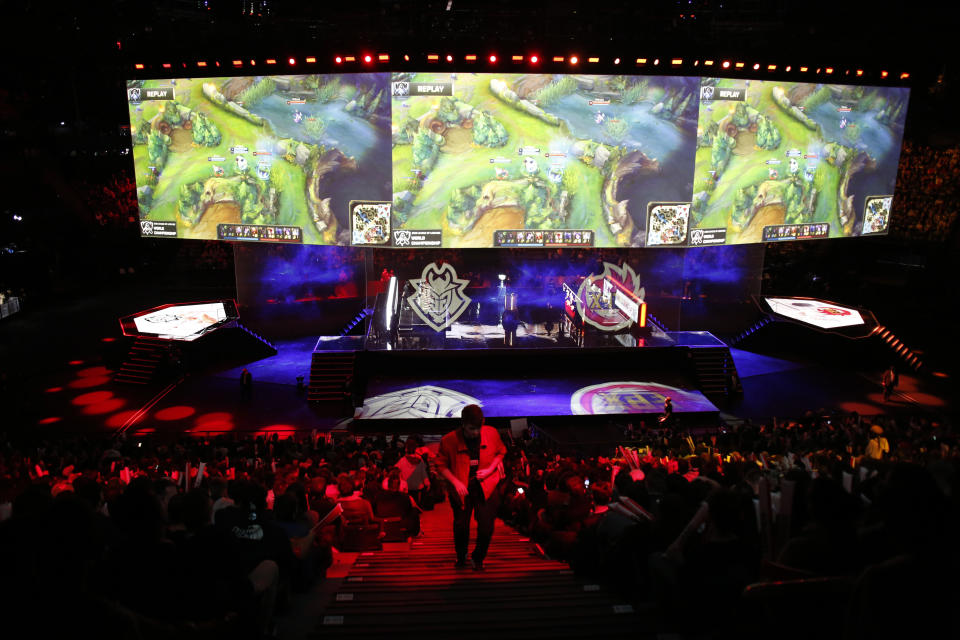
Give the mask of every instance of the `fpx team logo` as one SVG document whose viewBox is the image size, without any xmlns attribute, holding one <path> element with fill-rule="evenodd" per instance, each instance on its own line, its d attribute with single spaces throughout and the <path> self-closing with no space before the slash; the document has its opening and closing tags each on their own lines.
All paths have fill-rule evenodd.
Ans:
<svg viewBox="0 0 960 640">
<path fill-rule="evenodd" d="M 592 274 L 585 279 L 578 290 L 576 301 L 577 310 L 583 321 L 603 331 L 617 331 L 631 325 L 633 320 L 625 316 L 617 307 L 614 301 L 615 291 L 612 283 L 606 280 L 615 280 L 633 293 L 642 304 L 645 297 L 645 291 L 640 285 L 639 278 L 631 267 L 625 263 L 622 267 L 604 261 L 604 271 L 600 274 Z"/>
<path fill-rule="evenodd" d="M 817 312 L 825 315 L 840 316 L 847 316 L 851 315 L 850 310 L 834 307 L 818 307 L 816 310 Z"/>
<path fill-rule="evenodd" d="M 406 299 L 419 318 L 436 331 L 442 331 L 452 325 L 467 308 L 471 300 L 463 292 L 470 281 L 458 278 L 455 270 L 449 262 L 439 266 L 435 263 L 431 263 L 423 269 L 420 279 L 410 280 L 415 292 Z"/>
<path fill-rule="evenodd" d="M 702 402 L 693 394 L 670 386 L 653 383 L 630 381 L 615 381 L 583 387 L 575 392 L 571 397 L 571 414 L 577 415 L 619 414 L 628 413 L 656 413 L 662 409 L 665 397 L 669 396 L 678 405 L 684 402 Z"/>
</svg>

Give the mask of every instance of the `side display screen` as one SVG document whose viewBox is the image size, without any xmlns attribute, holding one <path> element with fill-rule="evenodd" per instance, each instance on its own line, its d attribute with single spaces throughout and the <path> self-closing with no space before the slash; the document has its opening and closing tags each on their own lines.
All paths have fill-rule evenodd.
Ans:
<svg viewBox="0 0 960 640">
<path fill-rule="evenodd" d="M 239 317 L 233 300 L 187 304 L 169 304 L 143 311 L 120 319 L 121 325 L 124 335 L 133 336 L 145 336 L 162 339 L 188 341 L 192 341 Z"/>
<path fill-rule="evenodd" d="M 126 88 L 142 236 L 249 242 L 408 248 L 525 248 L 686 247 L 887 234 L 909 93 L 907 88 L 668 76 L 466 73 L 433 71 L 128 80 Z"/>
<path fill-rule="evenodd" d="M 764 298 L 772 311 L 787 318 L 811 325 L 821 329 L 834 329 L 842 327 L 856 326 L 864 324 L 864 318 L 858 310 L 821 300 L 796 298 Z"/>
<path fill-rule="evenodd" d="M 691 212 L 691 245 L 730 244 L 887 234 L 909 93 L 907 88 L 858 86 L 705 78 L 701 80 L 696 160 Z"/>
</svg>

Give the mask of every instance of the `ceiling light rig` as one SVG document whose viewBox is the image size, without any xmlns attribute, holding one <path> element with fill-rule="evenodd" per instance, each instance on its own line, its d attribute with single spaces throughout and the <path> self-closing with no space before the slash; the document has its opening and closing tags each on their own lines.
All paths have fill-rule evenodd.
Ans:
<svg viewBox="0 0 960 640">
<path fill-rule="evenodd" d="M 787 74 L 795 72 L 860 78 L 871 77 L 891 81 L 907 82 L 912 78 L 909 72 L 891 72 L 887 70 L 873 70 L 853 67 L 846 69 L 825 65 L 820 67 L 784 65 L 765 61 L 749 62 L 728 59 L 722 60 L 705 58 L 688 60 L 678 57 L 665 57 L 662 64 L 678 71 L 683 67 L 720 67 L 726 71 L 736 70 L 738 74 Z M 544 60 L 540 53 L 512 54 L 502 60 L 495 52 L 484 55 L 464 54 L 461 60 L 471 64 L 484 58 L 491 67 L 508 60 L 515 65 L 527 64 L 532 67 L 540 64 Z M 620 65 L 624 58 L 620 57 L 587 56 L 573 55 L 547 55 L 546 60 L 576 68 L 581 62 L 596 65 L 598 69 Z M 334 55 L 327 59 L 332 66 L 342 66 L 348 63 L 361 63 L 365 65 L 389 64 L 393 58 L 391 53 L 361 53 L 357 55 Z M 175 63 L 187 70 L 191 65 L 199 68 L 224 67 L 241 70 L 248 66 L 256 67 L 257 59 L 226 58 L 222 66 L 219 60 L 197 60 Z M 299 63 L 318 64 L 317 56 L 291 56 L 259 59 L 262 64 L 279 66 L 285 62 L 288 67 L 296 67 Z M 161 69 L 168 71 L 173 69 L 175 65 L 169 62 L 157 63 L 138 62 L 130 64 L 138 75 Z M 443 61 L 450 65 L 456 64 L 457 53 L 442 54 L 432 53 L 413 57 L 433 64 Z M 660 66 L 661 57 L 636 57 L 635 63 L 637 67 Z M 410 63 L 412 58 L 410 54 L 397 54 L 395 59 Z"/>
</svg>

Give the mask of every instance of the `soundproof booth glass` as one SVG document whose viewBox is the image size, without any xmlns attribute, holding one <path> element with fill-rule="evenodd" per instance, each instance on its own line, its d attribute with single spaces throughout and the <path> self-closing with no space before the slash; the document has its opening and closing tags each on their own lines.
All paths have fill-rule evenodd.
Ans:
<svg viewBox="0 0 960 640">
<path fill-rule="evenodd" d="M 670 76 L 471 73 L 435 71 L 128 80 L 127 92 L 142 236 L 210 239 L 249 243 L 332 245 L 378 248 L 673 248 L 883 234 L 888 230 L 909 91 L 905 88 Z"/>
</svg>

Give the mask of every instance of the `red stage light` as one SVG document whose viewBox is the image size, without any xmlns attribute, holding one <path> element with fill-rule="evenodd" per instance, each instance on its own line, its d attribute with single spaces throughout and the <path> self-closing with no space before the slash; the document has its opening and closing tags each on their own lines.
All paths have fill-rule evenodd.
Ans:
<svg viewBox="0 0 960 640">
<path fill-rule="evenodd" d="M 171 421 L 180 420 L 191 416 L 196 413 L 196 409 L 188 406 L 173 406 L 157 411 L 154 415 L 155 419 L 163 421 Z"/>
<path fill-rule="evenodd" d="M 270 65 L 274 65 L 276 64 L 276 60 L 274 59 L 266 59 L 266 64 Z"/>
<path fill-rule="evenodd" d="M 144 64 L 140 63 L 138 63 L 134 65 L 136 70 L 137 69 L 140 70 L 144 69 Z"/>
<path fill-rule="evenodd" d="M 753 70 L 759 70 L 760 66 L 759 63 L 755 63 L 753 66 Z"/>
<path fill-rule="evenodd" d="M 208 64 L 204 61 L 198 61 L 197 64 L 198 67 L 206 67 L 207 65 Z"/>
<path fill-rule="evenodd" d="M 589 63 L 598 63 L 599 61 L 599 57 L 589 57 L 588 60 Z"/>
<path fill-rule="evenodd" d="M 135 415 L 140 412 L 134 410 L 126 410 L 115 413 L 105 420 L 105 425 L 112 428 L 118 428 L 123 426 Z"/>
<path fill-rule="evenodd" d="M 428 54 L 427 57 L 428 62 L 438 62 L 439 60 L 439 54 Z"/>
<path fill-rule="evenodd" d="M 497 61 L 497 56 L 492 54 L 492 55 L 489 56 L 489 62 L 492 63 L 496 63 Z"/>
<path fill-rule="evenodd" d="M 166 69 L 170 69 L 171 68 L 171 64 L 169 63 L 164 63 L 163 62 L 162 67 Z"/>
<path fill-rule="evenodd" d="M 56 416 L 53 416 L 42 419 L 37 422 L 42 425 L 55 423 L 60 421 L 63 419 Z"/>
<path fill-rule="evenodd" d="M 255 66 L 256 65 L 256 61 L 252 59 L 250 61 L 251 66 Z"/>
<path fill-rule="evenodd" d="M 825 70 L 827 74 L 831 74 L 834 72 L 834 68 L 829 67 Z"/>
<path fill-rule="evenodd" d="M 102 338 L 102 342 L 107 343 L 114 342 L 116 339 L 112 337 L 104 337 L 106 338 Z"/>
<path fill-rule="evenodd" d="M 901 73 L 900 78 L 902 80 L 909 79 L 910 75 L 910 74 L 906 72 L 902 72 L 904 73 Z"/>
<path fill-rule="evenodd" d="M 404 57 L 404 61 L 405 61 L 409 62 L 410 58 L 408 54 L 405 54 Z"/>
<path fill-rule="evenodd" d="M 113 393 L 109 391 L 97 391 L 83 394 L 76 397 L 71 401 L 72 404 L 78 406 L 84 406 L 99 403 L 113 398 Z"/>
<path fill-rule="evenodd" d="M 449 62 L 453 62 L 453 56 L 449 54 L 446 56 L 446 60 L 449 64 Z"/>
<path fill-rule="evenodd" d="M 114 372 L 103 366 L 95 366 L 93 367 L 88 367 L 77 372 L 77 376 L 83 377 L 106 376 Z"/>
<path fill-rule="evenodd" d="M 71 365 L 75 366 L 84 364 L 84 361 L 80 360 L 73 360 L 68 362 L 69 365 Z"/>
<path fill-rule="evenodd" d="M 614 63 L 615 65 L 619 65 L 620 63 L 620 59 L 619 57 L 614 59 Z"/>
<path fill-rule="evenodd" d="M 336 64 L 340 64 L 342 63 L 342 59 L 341 56 L 336 56 L 335 58 L 335 62 Z"/>
<path fill-rule="evenodd" d="M 530 62 L 535 64 L 538 63 L 539 59 L 537 55 L 532 55 L 530 58 Z"/>
<path fill-rule="evenodd" d="M 730 61 L 723 61 L 722 66 L 724 69 L 728 69 L 730 66 Z"/>
<path fill-rule="evenodd" d="M 367 63 L 371 63 L 372 61 L 372 56 L 369 55 L 365 55 L 364 58 L 364 62 Z"/>
<path fill-rule="evenodd" d="M 477 55 L 473 54 L 469 54 L 465 56 L 465 60 L 468 61 L 472 62 L 477 60 Z"/>
<path fill-rule="evenodd" d="M 305 62 L 308 63 L 316 63 L 316 57 L 311 57 L 313 56 L 305 58 Z"/>
<path fill-rule="evenodd" d="M 63 387 L 52 387 L 45 390 L 46 393 L 54 393 L 58 392 L 63 391 Z"/>
<path fill-rule="evenodd" d="M 83 414 L 88 415 L 99 415 L 113 412 L 119 409 L 126 404 L 126 400 L 119 398 L 112 398 L 98 403 L 87 405 L 82 411 Z"/>
<path fill-rule="evenodd" d="M 288 63 L 290 66 L 294 66 L 296 63 L 296 62 L 295 58 L 292 57 L 288 59 Z"/>
<path fill-rule="evenodd" d="M 378 54 L 378 61 L 383 62 L 389 62 L 389 54 Z"/>
<path fill-rule="evenodd" d="M 571 56 L 570 59 L 570 63 L 571 65 L 575 65 L 577 64 L 579 60 L 577 56 Z"/>
<path fill-rule="evenodd" d="M 89 388 L 106 384 L 110 382 L 110 378 L 107 376 L 94 376 L 92 377 L 82 377 L 70 382 L 67 386 L 72 389 L 82 389 Z"/>
<path fill-rule="evenodd" d="M 888 72 L 886 71 L 881 71 L 881 77 L 883 78 L 887 78 L 888 76 Z"/>
<path fill-rule="evenodd" d="M 242 66 L 242 60 L 233 60 L 232 63 L 234 66 L 238 67 Z"/>
</svg>

